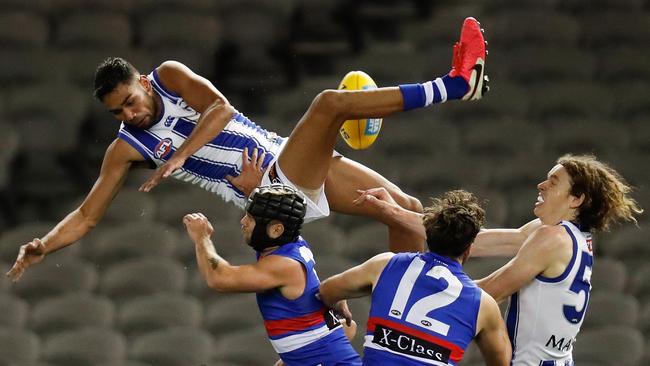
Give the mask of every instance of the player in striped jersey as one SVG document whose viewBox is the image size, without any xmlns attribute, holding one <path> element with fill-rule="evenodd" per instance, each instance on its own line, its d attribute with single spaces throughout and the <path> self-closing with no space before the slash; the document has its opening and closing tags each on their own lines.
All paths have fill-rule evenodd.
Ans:
<svg viewBox="0 0 650 366">
<path fill-rule="evenodd" d="M 241 221 L 244 240 L 257 252 L 258 262 L 249 265 L 233 266 L 218 255 L 210 238 L 213 230 L 209 221 L 201 214 L 188 214 L 184 220 L 188 233 L 194 242 L 199 270 L 210 287 L 220 292 L 255 292 L 266 330 L 272 345 L 286 365 L 314 366 L 361 365 L 361 361 L 349 342 L 337 317 L 317 297 L 320 282 L 315 270 L 315 260 L 307 242 L 298 235 L 306 210 L 305 200 L 290 187 L 281 185 L 257 187 L 251 195 L 246 208 L 246 214 Z"/>
<path fill-rule="evenodd" d="M 484 212 L 473 195 L 464 191 L 452 191 L 437 199 L 426 210 L 420 224 L 426 233 L 426 242 L 430 251 L 426 253 L 383 253 L 358 266 L 324 281 L 320 290 L 321 297 L 328 306 L 335 306 L 348 318 L 352 315 L 340 301 L 349 298 L 371 295 L 371 305 L 364 348 L 364 365 L 458 365 L 468 344 L 475 339 L 488 365 L 506 366 L 509 362 L 511 351 L 504 324 L 495 301 L 490 295 L 480 289 L 462 270 L 462 265 L 469 256 L 471 245 L 482 225 L 484 218 Z"/>
<path fill-rule="evenodd" d="M 636 223 L 635 215 L 643 212 L 629 195 L 630 188 L 616 171 L 592 156 L 565 155 L 559 158 L 556 165 L 549 171 L 546 179 L 538 185 L 538 195 L 533 214 L 538 218 L 518 230 L 487 230 L 479 235 L 475 244 L 477 250 L 476 255 L 515 255 L 511 261 L 487 277 L 476 282 L 499 301 L 510 298 L 506 321 L 513 349 L 512 364 L 524 366 L 573 366 L 572 350 L 588 307 L 591 285 L 591 276 L 594 266 L 592 232 L 608 230 L 611 225 L 619 221 L 631 221 Z"/>
<path fill-rule="evenodd" d="M 588 307 L 591 285 L 590 278 L 594 266 L 592 232 L 605 230 L 618 221 L 636 221 L 634 216 L 644 212 L 629 195 L 631 189 L 615 170 L 590 155 L 566 155 L 559 158 L 543 182 L 538 184 L 538 196 L 534 208 L 536 219 L 517 229 L 491 229 L 480 232 L 473 246 L 472 256 L 515 256 L 510 262 L 477 283 L 498 301 L 510 298 L 506 321 L 513 350 L 512 365 L 532 366 L 573 366 L 572 350 Z M 378 189 L 364 192 L 358 202 L 379 207 L 394 218 L 393 225 L 403 230 L 420 231 L 420 236 L 425 234 L 416 225 L 421 219 L 419 214 L 407 211 L 392 202 L 385 191 Z"/>
<path fill-rule="evenodd" d="M 166 61 L 148 75 L 142 75 L 128 62 L 119 58 L 110 58 L 100 65 L 95 76 L 95 95 L 122 125 L 117 139 L 108 147 L 98 179 L 81 206 L 69 214 L 41 239 L 36 239 L 22 246 L 16 261 L 8 275 L 17 280 L 27 267 L 41 261 L 47 253 L 58 250 L 79 240 L 100 222 L 109 205 L 120 189 L 132 165 L 144 162 L 158 169 L 141 187 L 141 191 L 149 191 L 163 179 L 171 176 L 200 186 L 242 207 L 247 193 L 260 183 L 278 182 L 293 186 L 303 195 L 307 203 L 306 221 L 329 215 L 330 208 L 336 212 L 370 217 L 380 221 L 386 221 L 379 211 L 351 204 L 358 190 L 384 186 L 402 207 L 415 211 L 422 211 L 421 203 L 373 170 L 335 153 L 333 149 L 341 126 L 348 119 L 387 116 L 394 113 L 452 100 L 479 100 L 487 87 L 484 83 L 485 42 L 478 21 L 468 17 L 463 25 L 459 42 L 455 43 L 452 69 L 447 75 L 425 83 L 356 91 L 325 90 L 317 96 L 288 138 L 281 137 L 256 125 L 235 109 L 214 85 L 182 64 L 174 61 Z M 389 241 L 392 251 L 423 249 L 415 242 L 396 233 Z M 253 164 L 246 166 L 248 158 L 240 156 L 245 149 L 267 153 L 262 156 L 253 155 Z M 251 175 L 242 174 L 248 168 Z"/>
</svg>

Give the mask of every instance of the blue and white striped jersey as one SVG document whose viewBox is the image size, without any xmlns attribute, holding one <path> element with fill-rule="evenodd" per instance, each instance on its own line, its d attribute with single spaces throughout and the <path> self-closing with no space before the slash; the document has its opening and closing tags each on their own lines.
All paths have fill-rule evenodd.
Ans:
<svg viewBox="0 0 650 366">
<path fill-rule="evenodd" d="M 256 148 L 267 153 L 263 166 L 264 170 L 278 156 L 283 144 L 286 139 L 264 129 L 257 125 L 238 111 L 221 132 L 209 143 L 200 149 L 188 159 L 182 168 L 173 173 L 174 178 L 195 184 L 222 197 L 227 202 L 232 202 L 241 208 L 245 207 L 246 198 L 243 193 L 233 186 L 224 178 L 228 175 L 235 176 L 240 174 L 242 163 L 242 149 L 247 146 L 250 153 Z M 201 114 L 186 104 L 182 97 L 166 89 L 159 79 L 155 69 L 148 77 L 156 93 L 160 95 L 163 109 L 159 120 L 147 129 L 142 129 L 122 123 L 117 137 L 126 141 L 154 166 L 160 166 L 167 161 L 192 132 Z"/>
<path fill-rule="evenodd" d="M 593 263 L 592 238 L 590 232 L 582 232 L 577 225 L 567 221 L 560 223 L 572 238 L 573 246 L 573 255 L 564 272 L 556 278 L 549 278 L 538 275 L 533 281 L 511 296 L 506 318 L 506 323 L 513 350 L 512 365 L 541 366 L 558 366 L 573 365 L 572 354 L 573 344 L 582 324 L 588 304 L 591 287 L 591 276 Z"/>
</svg>

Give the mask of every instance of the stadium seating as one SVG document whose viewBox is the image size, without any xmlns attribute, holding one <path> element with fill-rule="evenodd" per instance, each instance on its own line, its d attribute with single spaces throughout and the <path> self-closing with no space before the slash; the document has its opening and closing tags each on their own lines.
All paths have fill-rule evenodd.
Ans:
<svg viewBox="0 0 650 366">
<path fill-rule="evenodd" d="M 56 46 L 66 49 L 101 47 L 110 47 L 117 50 L 127 48 L 131 43 L 132 34 L 129 19 L 124 15 L 113 13 L 106 13 L 85 12 L 81 13 L 74 13 L 60 18 L 55 41 Z"/>
<path fill-rule="evenodd" d="M 637 82 L 643 80 L 647 80 L 650 76 L 649 72 L 645 66 L 650 56 L 647 50 L 632 46 L 621 46 L 605 50 L 599 54 L 597 65 L 597 72 L 595 76 L 604 81 L 619 82 Z M 620 95 L 627 96 L 628 92 Z"/>
<path fill-rule="evenodd" d="M 20 11 L 10 11 L 0 13 L 0 43 L 3 47 L 16 48 L 35 48 L 44 47 L 47 43 L 50 37 L 49 30 L 49 25 L 46 19 L 38 14 L 30 12 Z M 20 29 L 22 32 L 16 32 L 15 29 Z"/>
<path fill-rule="evenodd" d="M 596 260 L 595 265 L 597 269 L 592 274 L 591 282 L 594 289 L 608 293 L 621 293 L 624 291 L 627 281 L 628 273 L 624 263 L 614 258 L 606 257 L 598 257 Z M 596 241 L 596 253 L 599 253 L 598 245 L 600 241 Z"/>
<path fill-rule="evenodd" d="M 597 49 L 605 49 L 614 46 L 642 44 L 647 43 L 650 39 L 650 32 L 647 31 L 650 24 L 650 17 L 644 12 L 624 11 L 612 11 L 612 9 L 602 9 L 601 11 L 592 13 L 582 16 L 579 22 L 582 29 L 581 38 L 581 44 Z"/>
<path fill-rule="evenodd" d="M 112 13 L 128 15 L 135 10 L 135 3 L 127 0 L 95 0 L 89 3 L 82 0 L 58 0 L 56 1 L 48 1 L 49 8 L 46 10 L 51 14 L 57 17 L 68 14 L 81 12 L 84 13 Z M 150 1 L 140 1 L 139 3 L 146 3 Z"/>
<path fill-rule="evenodd" d="M 54 334 L 45 341 L 42 352 L 42 359 L 58 366 L 70 365 L 85 366 L 90 366 L 105 362 L 121 362 L 126 359 L 127 351 L 127 345 L 124 336 L 110 329 L 94 327 L 90 327 L 77 330 L 66 331 Z"/>
<path fill-rule="evenodd" d="M 55 295 L 74 292 L 89 292 L 95 289 L 98 281 L 98 275 L 93 266 L 89 263 L 77 258 L 62 258 L 58 260 L 53 257 L 38 266 L 26 272 L 20 281 L 14 285 L 12 291 L 21 297 L 31 302 Z"/>
<path fill-rule="evenodd" d="M 378 149 L 377 153 L 384 157 L 390 157 L 401 162 L 405 160 L 429 158 L 438 155 L 442 155 L 441 151 L 452 153 L 459 151 L 461 142 L 461 134 L 457 125 L 440 118 L 435 110 L 425 110 L 416 112 L 409 116 L 403 114 L 394 116 L 384 119 L 379 139 L 373 146 L 373 151 Z M 390 174 L 392 169 L 381 164 L 371 164 L 370 167 L 384 174 Z M 406 146 L 403 141 L 410 141 Z"/>
<path fill-rule="evenodd" d="M 140 258 L 153 256 L 166 257 L 172 257 L 181 238 L 179 232 L 174 228 L 160 223 L 143 221 L 143 222 L 131 221 L 127 227 L 119 226 L 108 228 L 102 233 L 102 236 L 93 241 L 88 243 L 87 256 L 94 262 L 104 266 L 109 266 L 114 263 L 121 262 L 128 259 Z M 143 206 L 133 206 L 139 208 Z"/>
<path fill-rule="evenodd" d="M 65 73 L 52 72 L 53 69 L 60 69 L 65 58 L 62 52 L 53 47 L 24 48 L 17 48 L 3 49 L 3 56 L 0 60 L 0 80 L 6 88 L 27 84 L 33 84 L 41 82 L 57 81 L 65 78 Z M 86 65 L 78 65 L 82 67 Z"/>
<path fill-rule="evenodd" d="M 603 291 L 596 287 L 590 296 L 588 308 L 582 328 L 587 329 L 606 326 L 610 324 L 614 324 L 634 328 L 638 325 L 639 311 L 639 302 L 634 296 L 617 293 L 610 293 Z"/>
<path fill-rule="evenodd" d="M 23 300 L 10 294 L 3 294 L 0 297 L 0 328 L 18 329 L 23 328 L 27 321 L 29 310 L 29 305 Z"/>
<path fill-rule="evenodd" d="M 352 232 L 350 233 L 346 241 L 347 245 L 343 248 L 341 253 L 343 257 L 351 259 L 357 262 L 362 262 L 375 255 L 385 251 L 388 247 L 388 241 L 387 228 L 384 226 L 377 223 L 370 223 L 368 224 L 357 228 Z"/>
<path fill-rule="evenodd" d="M 153 50 L 157 48 L 190 47 L 201 49 L 209 55 L 219 43 L 221 32 L 219 21 L 214 17 L 208 14 L 186 13 L 158 11 L 140 19 L 140 23 L 139 27 L 142 46 L 148 49 Z"/>
<path fill-rule="evenodd" d="M 27 364 L 38 360 L 40 352 L 40 340 L 38 336 L 30 331 L 22 329 L 0 328 L 0 364 L 10 366 L 16 364 Z"/>
<path fill-rule="evenodd" d="M 510 72 L 510 76 L 518 82 L 533 87 L 540 83 L 544 83 L 555 82 L 565 80 L 589 80 L 593 77 L 596 66 L 596 58 L 589 52 L 579 48 L 567 46 L 546 46 L 531 45 L 523 47 L 516 48 L 508 53 L 507 66 Z M 567 67 L 567 64 L 574 65 L 580 65 L 580 67 Z"/>
<path fill-rule="evenodd" d="M 252 329 L 235 330 L 226 334 L 219 336 L 215 344 L 212 354 L 212 359 L 217 362 L 227 362 L 242 365 L 265 365 L 274 362 L 278 357 L 267 338 L 264 328 L 261 325 Z"/>
<path fill-rule="evenodd" d="M 644 343 L 642 334 L 636 328 L 612 325 L 611 326 L 603 327 L 592 330 L 586 330 L 580 333 L 579 341 L 573 351 L 573 357 L 576 364 L 588 363 L 603 364 L 610 364 L 613 354 L 617 355 L 616 364 L 624 366 L 638 365 L 643 355 L 644 349 Z M 602 346 L 605 339 L 607 347 Z"/>
<path fill-rule="evenodd" d="M 149 294 L 153 294 L 161 292 L 182 292 L 185 288 L 187 275 L 186 271 L 180 263 L 170 258 L 152 256 L 147 258 L 139 259 L 133 259 L 116 264 L 107 269 L 102 275 L 100 288 L 102 293 L 110 297 L 115 301 L 122 302 L 135 297 Z"/>
<path fill-rule="evenodd" d="M 578 42 L 580 34 L 580 23 L 571 16 L 547 10 L 547 11 L 540 10 L 535 12 L 530 12 L 524 9 L 505 9 L 494 14 L 482 18 L 482 22 L 489 31 L 490 38 L 494 44 L 507 47 L 519 44 L 558 45 L 574 45 Z M 540 25 L 534 27 L 530 24 Z"/>
<path fill-rule="evenodd" d="M 3 122 L 0 118 L 0 127 L 6 139 L 6 143 L 5 146 L 0 153 L 0 191 L 5 190 L 10 179 L 11 166 L 15 159 L 20 147 L 20 138 L 15 128 L 9 124 Z"/>
<path fill-rule="evenodd" d="M 115 315 L 115 306 L 109 298 L 101 297 L 86 293 L 72 293 L 44 299 L 36 304 L 33 308 L 30 315 L 30 328 L 43 336 L 65 330 L 71 330 L 88 327 L 109 328 L 113 326 Z"/>
<path fill-rule="evenodd" d="M 130 348 L 129 354 L 132 359 L 148 363 L 159 366 L 177 366 L 207 364 L 214 346 L 214 340 L 211 335 L 202 330 L 187 328 L 171 328 L 148 333 L 136 338 Z"/>
<path fill-rule="evenodd" d="M 213 297 L 213 300 L 206 303 L 205 316 L 205 328 L 212 334 L 224 334 L 243 329 L 250 329 L 256 327 L 261 327 L 262 319 L 255 298 L 254 294 L 218 294 Z"/>
<path fill-rule="evenodd" d="M 569 118 L 583 118 L 587 119 L 596 118 L 601 118 L 610 116 L 613 108 L 613 99 L 610 93 L 609 89 L 590 82 L 580 82 L 564 81 L 550 85 L 540 85 L 531 91 L 531 97 L 535 102 L 531 104 L 530 111 L 531 117 L 541 121 L 546 121 L 564 117 Z M 576 95 L 581 95 L 579 100 L 572 98 Z"/>
<path fill-rule="evenodd" d="M 110 362 L 98 364 L 95 366 L 153 366 L 150 364 L 137 361 L 127 360 L 128 361 L 116 362 Z"/>
<path fill-rule="evenodd" d="M 539 131 L 535 125 L 517 120 L 511 120 L 503 118 L 499 118 L 494 121 L 481 121 L 483 123 L 467 124 L 466 129 L 463 134 L 462 143 L 463 149 L 471 154 L 478 156 L 484 156 L 489 154 L 497 159 L 507 159 L 515 157 L 524 157 L 532 155 L 538 155 L 542 152 L 546 142 L 545 135 Z M 512 136 L 519 136 L 514 140 Z"/>
<path fill-rule="evenodd" d="M 148 296 L 142 296 L 134 299 L 123 304 L 120 308 L 118 318 L 118 326 L 120 330 L 131 338 L 144 333 L 164 328 L 177 327 L 200 328 L 203 315 L 203 311 L 201 303 L 195 298 L 180 294 L 172 293 L 159 293 Z"/>
</svg>

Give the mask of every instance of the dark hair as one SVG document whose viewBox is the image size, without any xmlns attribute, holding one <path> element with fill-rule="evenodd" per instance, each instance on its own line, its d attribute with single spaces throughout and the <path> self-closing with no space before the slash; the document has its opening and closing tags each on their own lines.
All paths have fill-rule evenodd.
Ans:
<svg viewBox="0 0 650 366">
<path fill-rule="evenodd" d="M 618 173 L 606 164 L 599 161 L 592 155 L 574 155 L 568 154 L 558 158 L 557 163 L 563 166 L 571 178 L 571 195 L 578 197 L 584 194 L 584 200 L 578 209 L 577 221 L 588 229 L 599 231 L 607 231 L 611 224 L 621 221 L 628 221 L 637 222 L 634 214 L 640 214 L 644 211 L 639 207 L 636 201 L 629 196 L 632 189 Z"/>
<path fill-rule="evenodd" d="M 444 193 L 442 197 L 432 199 L 432 204 L 424 209 L 423 223 L 426 231 L 427 244 L 431 252 L 451 258 L 457 258 L 461 256 L 474 240 L 484 223 L 485 211 L 480 205 L 477 198 L 471 193 L 463 190 L 455 190 Z"/>
<path fill-rule="evenodd" d="M 94 95 L 98 100 L 102 101 L 105 96 L 110 93 L 121 83 L 128 83 L 139 75 L 138 71 L 134 66 L 124 59 L 117 57 L 106 58 L 97 68 L 94 81 Z"/>
</svg>

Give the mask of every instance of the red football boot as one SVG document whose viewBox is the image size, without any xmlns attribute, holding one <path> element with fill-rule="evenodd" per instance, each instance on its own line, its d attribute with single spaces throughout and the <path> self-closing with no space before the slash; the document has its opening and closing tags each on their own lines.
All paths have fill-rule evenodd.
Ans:
<svg viewBox="0 0 650 366">
<path fill-rule="evenodd" d="M 483 35 L 483 31 L 480 27 L 480 23 L 474 17 L 469 17 L 464 20 L 461 30 L 460 40 L 453 45 L 453 52 L 452 69 L 449 74 L 450 77 L 454 77 L 459 76 L 463 77 L 469 86 L 467 93 L 461 98 L 464 100 L 479 100 L 488 89 L 487 84 L 488 78 L 485 72 L 486 47 L 487 43 L 484 39 Z"/>
</svg>

